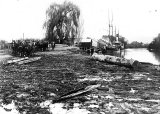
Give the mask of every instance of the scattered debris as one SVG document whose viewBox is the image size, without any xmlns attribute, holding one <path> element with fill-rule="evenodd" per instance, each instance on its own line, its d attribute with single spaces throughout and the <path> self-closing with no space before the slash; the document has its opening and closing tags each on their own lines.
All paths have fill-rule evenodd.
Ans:
<svg viewBox="0 0 160 114">
<path fill-rule="evenodd" d="M 3 114 L 19 114 L 19 112 L 16 108 L 18 107 L 16 107 L 14 102 L 12 101 L 11 103 L 7 105 L 1 104 L 0 109 L 0 113 Z"/>
<path fill-rule="evenodd" d="M 139 91 L 137 90 L 133 90 L 135 89 L 131 88 L 130 93 L 134 94 L 135 93 Z"/>
<path fill-rule="evenodd" d="M 149 81 L 153 80 L 152 79 L 148 77 L 147 80 Z"/>
</svg>

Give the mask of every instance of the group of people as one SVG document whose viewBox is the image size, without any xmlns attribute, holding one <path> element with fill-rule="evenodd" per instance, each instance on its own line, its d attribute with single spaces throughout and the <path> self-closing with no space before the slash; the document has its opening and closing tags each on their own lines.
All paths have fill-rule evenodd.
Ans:
<svg viewBox="0 0 160 114">
<path fill-rule="evenodd" d="M 12 53 L 14 56 L 27 57 L 34 55 L 32 54 L 38 51 L 40 51 L 53 50 L 55 46 L 55 43 L 54 42 L 50 42 L 43 40 L 13 40 L 11 44 L 12 52 Z"/>
</svg>

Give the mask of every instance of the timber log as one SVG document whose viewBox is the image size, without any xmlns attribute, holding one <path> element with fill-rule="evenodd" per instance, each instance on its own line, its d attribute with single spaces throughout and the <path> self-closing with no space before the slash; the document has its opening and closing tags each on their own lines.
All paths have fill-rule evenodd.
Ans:
<svg viewBox="0 0 160 114">
<path fill-rule="evenodd" d="M 127 59 L 120 57 L 113 56 L 109 55 L 97 54 L 99 53 L 94 53 L 92 56 L 93 59 L 96 60 L 109 63 L 122 66 L 133 68 L 137 68 L 138 67 L 140 63 L 136 60 L 131 59 Z"/>
</svg>

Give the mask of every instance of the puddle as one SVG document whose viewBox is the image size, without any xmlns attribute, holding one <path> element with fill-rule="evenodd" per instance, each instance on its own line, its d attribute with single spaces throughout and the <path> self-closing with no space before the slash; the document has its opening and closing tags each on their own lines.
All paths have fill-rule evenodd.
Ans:
<svg viewBox="0 0 160 114">
<path fill-rule="evenodd" d="M 89 111 L 85 109 L 80 109 L 79 106 L 80 108 L 80 104 L 78 103 L 68 104 L 70 103 L 56 103 L 52 104 L 51 101 L 47 101 L 43 102 L 39 105 L 43 108 L 47 108 L 48 107 L 49 108 L 49 112 L 51 112 L 53 114 L 89 114 L 90 112 Z"/>
<path fill-rule="evenodd" d="M 39 104 L 42 109 L 45 109 L 43 108 L 48 109 L 46 110 L 52 114 L 89 114 L 90 112 L 88 110 L 84 109 L 80 109 L 80 104 L 78 103 L 57 103 L 53 104 L 51 103 L 52 101 L 50 100 L 48 100 Z M 1 104 L 0 107 L 0 113 L 3 114 L 20 114 L 20 113 L 17 109 L 16 105 L 15 104 L 13 100 L 12 103 L 7 105 Z M 25 113 L 24 111 L 23 113 Z"/>
<path fill-rule="evenodd" d="M 20 114 L 18 110 L 16 110 L 16 107 L 14 102 L 12 100 L 12 103 L 7 105 L 1 104 L 0 107 L 0 113 L 3 114 Z"/>
</svg>

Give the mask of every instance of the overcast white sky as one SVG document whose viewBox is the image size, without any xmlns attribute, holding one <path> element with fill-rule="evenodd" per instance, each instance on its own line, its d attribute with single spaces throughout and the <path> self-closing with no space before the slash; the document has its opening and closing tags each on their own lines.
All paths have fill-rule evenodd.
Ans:
<svg viewBox="0 0 160 114">
<path fill-rule="evenodd" d="M 160 6 L 159 8 L 160 0 L 69 0 L 78 5 L 81 10 L 81 17 L 84 21 L 84 37 L 88 36 L 97 39 L 103 35 L 108 34 L 108 12 L 113 12 L 113 24 L 119 28 L 120 35 L 125 36 L 130 43 L 132 41 L 151 42 L 154 36 L 155 38 L 159 32 L 160 34 Z M 22 38 L 24 32 L 24 37 L 35 38 L 43 38 L 45 31 L 42 27 L 44 22 L 46 18 L 45 12 L 51 3 L 56 2 L 61 3 L 65 0 L 0 0 L 0 40 L 3 39 L 10 41 L 13 39 L 17 39 Z"/>
</svg>

